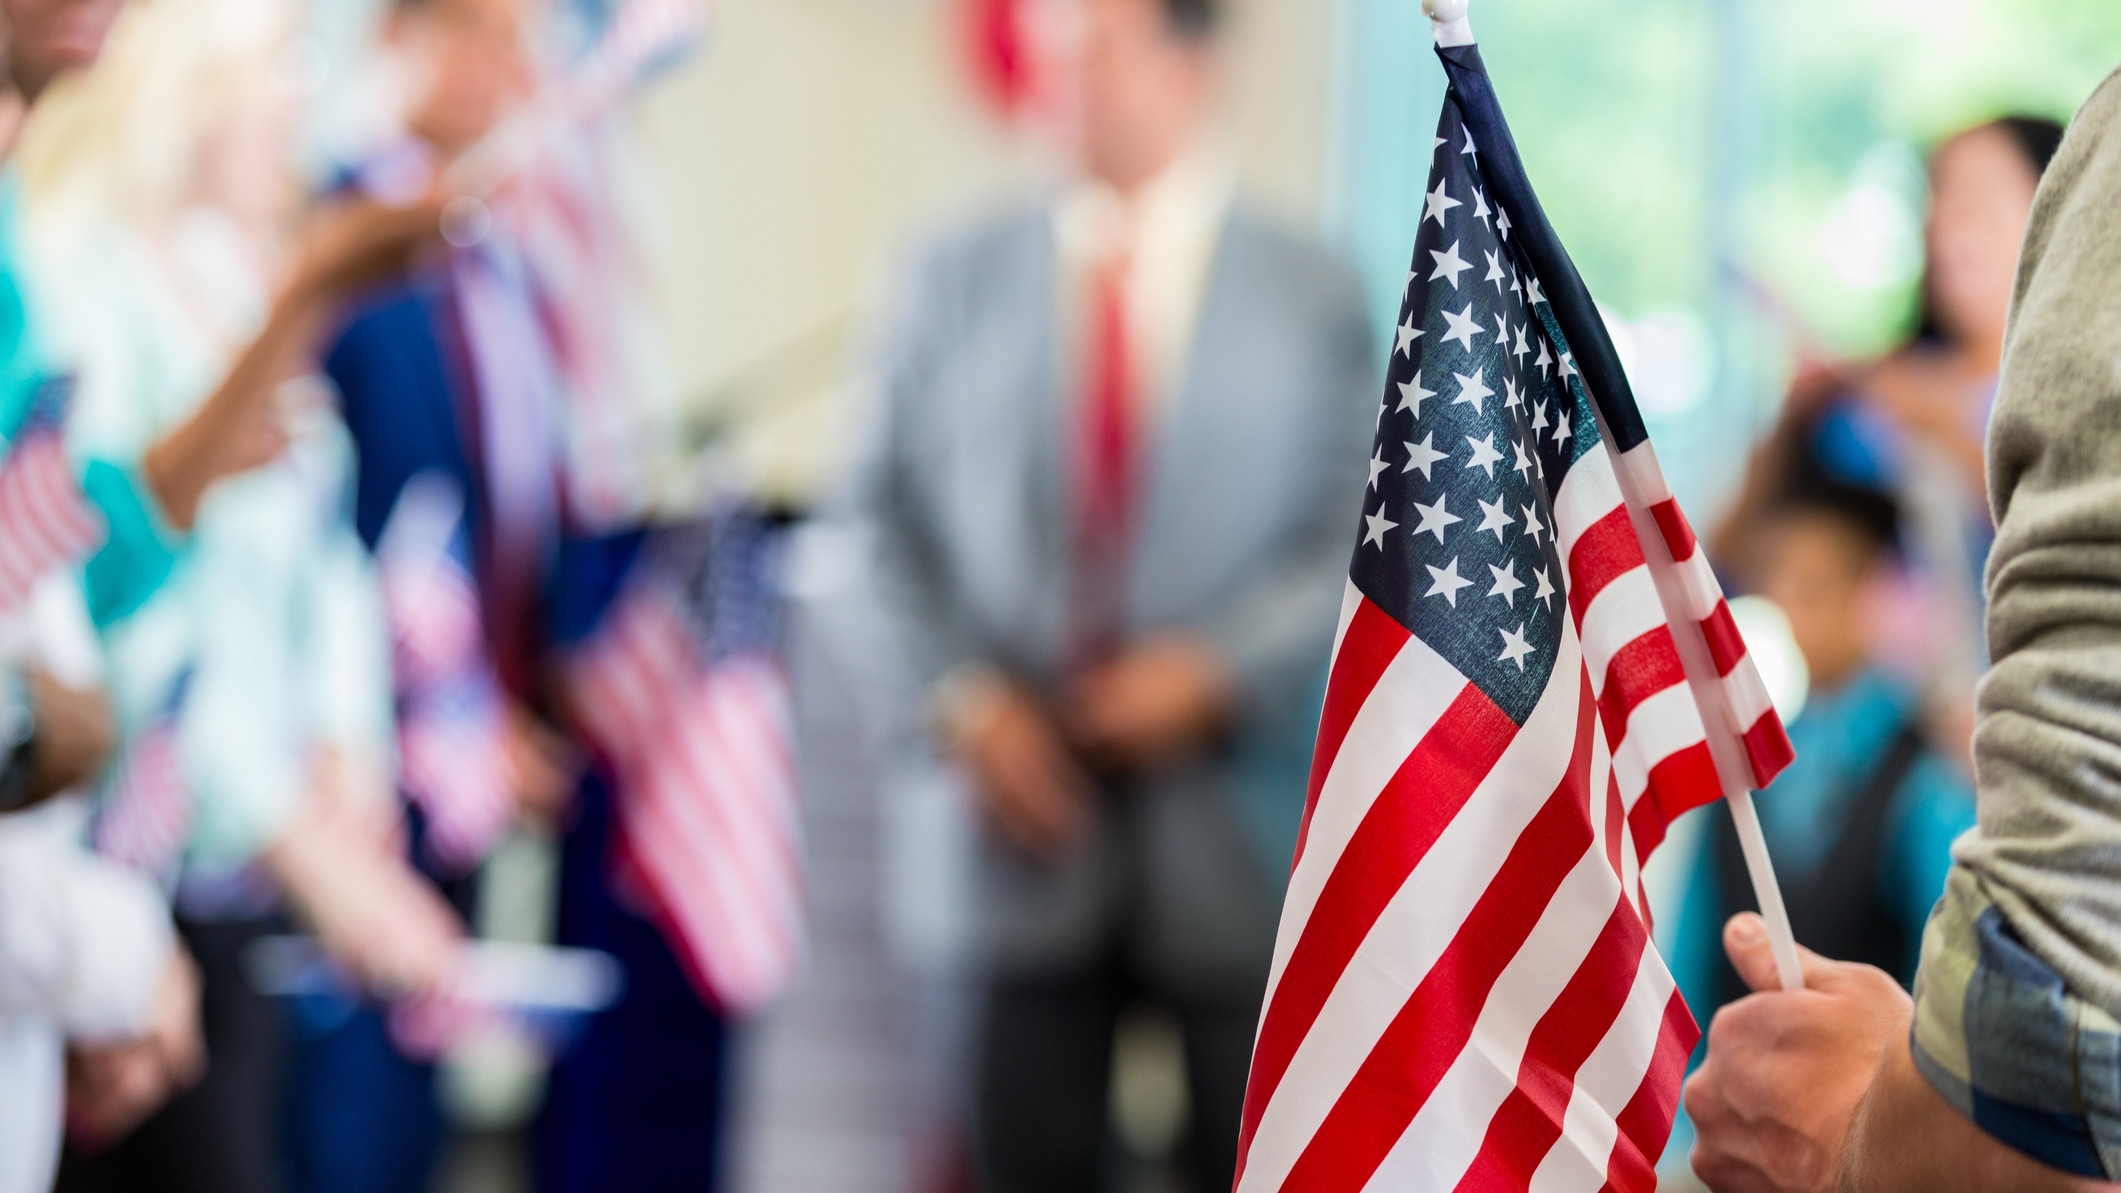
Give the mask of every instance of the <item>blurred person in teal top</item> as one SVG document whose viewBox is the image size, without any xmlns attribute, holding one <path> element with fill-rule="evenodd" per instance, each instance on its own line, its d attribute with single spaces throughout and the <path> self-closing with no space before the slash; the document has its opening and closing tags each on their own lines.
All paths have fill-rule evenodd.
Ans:
<svg viewBox="0 0 2121 1193">
<path fill-rule="evenodd" d="M 286 928 L 281 909 L 299 913 L 327 950 L 373 988 L 399 994 L 431 988 L 449 965 L 463 928 L 402 856 L 392 775 L 392 696 L 387 631 L 369 556 L 347 520 L 350 445 L 312 379 L 308 344 L 330 327 L 333 287 L 309 289 L 319 246 L 296 239 L 299 190 L 290 172 L 295 111 L 275 70 L 294 25 L 290 8 L 251 0 L 164 0 L 123 13 L 97 66 L 52 86 L 15 155 L 23 184 L 23 287 L 79 381 L 68 440 L 84 457 L 139 461 L 139 475 L 227 401 L 225 377 L 252 365 L 247 410 L 198 451 L 225 475 L 190 498 L 182 550 L 169 553 L 150 589 L 132 560 L 91 564 L 86 585 L 104 648 L 124 763 L 107 778 L 103 823 L 124 814 L 127 769 L 165 731 L 175 746 L 170 776 L 184 801 L 182 836 L 163 854 L 129 858 L 173 885 L 179 927 L 204 969 L 208 1077 L 115 1149 L 68 1158 L 61 1188 L 196 1188 L 262 1193 L 279 1187 L 282 1085 L 278 1010 L 250 988 L 240 964 L 249 941 Z M 292 319 L 300 324 L 262 354 L 256 344 Z"/>
<path fill-rule="evenodd" d="M 1923 926 L 1944 885 L 1953 840 L 1976 822 L 1971 781 L 1925 737 L 1920 700 L 1906 685 L 1870 661 L 1866 607 L 1872 583 L 1892 558 L 1898 519 L 1894 502 L 1880 492 L 1816 478 L 1785 493 L 1759 521 L 1739 555 L 1753 589 L 1783 610 L 1812 681 L 1809 700 L 1788 727 L 1798 759 L 1758 800 L 1759 812 L 1799 941 L 1826 954 L 1875 965 L 1908 984 L 1916 968 Z M 1699 1019 L 1748 992 L 1723 955 L 1722 928 L 1732 914 L 1755 907 L 1729 818 L 1719 816 L 1697 857 L 1668 952 L 1673 973 Z"/>
</svg>

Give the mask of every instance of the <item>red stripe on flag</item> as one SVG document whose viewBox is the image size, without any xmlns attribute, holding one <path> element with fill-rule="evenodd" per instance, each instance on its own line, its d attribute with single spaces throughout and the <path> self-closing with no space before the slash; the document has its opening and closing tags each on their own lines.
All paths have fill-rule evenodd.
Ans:
<svg viewBox="0 0 2121 1193">
<path fill-rule="evenodd" d="M 1778 715 L 1772 709 L 1764 713 L 1742 735 L 1754 776 L 1756 789 L 1765 789 L 1794 759 L 1794 748 Z"/>
<path fill-rule="evenodd" d="M 1727 603 L 1719 599 L 1713 612 L 1699 623 L 1719 676 L 1727 676 L 1746 656 L 1746 646 L 1734 622 Z"/>
<path fill-rule="evenodd" d="M 1643 700 L 1686 681 L 1683 665 L 1669 627 L 1661 625 L 1639 636 L 1615 653 L 1608 666 L 1599 703 L 1604 731 L 1609 745 L 1617 750 L 1627 732 L 1630 715 Z"/>
<path fill-rule="evenodd" d="M 1658 526 L 1663 539 L 1675 562 L 1683 562 L 1694 554 L 1697 547 L 1697 539 L 1675 498 L 1668 498 L 1651 506 L 1650 511 Z"/>
<path fill-rule="evenodd" d="M 1603 930 L 1567 986 L 1534 1026 L 1519 1068 L 1517 1085 L 1492 1117 L 1478 1155 L 1456 1188 L 1462 1191 L 1525 1190 L 1537 1166 L 1560 1137 L 1578 1071 L 1614 1025 L 1629 996 L 1648 936 L 1632 904 L 1625 897 L 1619 899 Z"/>
<path fill-rule="evenodd" d="M 1622 852 L 1623 848 L 1621 835 L 1625 824 L 1625 808 L 1618 784 L 1618 777 L 1608 767 L 1607 780 L 1605 843 L 1608 859 L 1616 876 L 1623 876 Z"/>
<path fill-rule="evenodd" d="M 1670 1135 L 1685 1065 L 1701 1035 L 1680 994 L 1675 990 L 1667 1003 L 1656 1051 L 1634 1096 L 1616 1118 L 1619 1134 L 1608 1165 L 1608 1178 L 1600 1193 L 1653 1193 L 1657 1186 L 1655 1163 Z"/>
<path fill-rule="evenodd" d="M 1362 1189 L 1468 1043 L 1491 988 L 1542 917 L 1563 880 L 1583 858 L 1593 839 L 1588 816 L 1593 704 L 1586 689 L 1582 697 L 1574 751 L 1568 773 L 1516 841 L 1503 864 L 1445 950 L 1392 1021 L 1308 1143 L 1280 1187 L 1310 1193 Z"/>
<path fill-rule="evenodd" d="M 1723 792 L 1707 742 L 1698 741 L 1667 756 L 1651 768 L 1647 788 L 1629 811 L 1628 820 L 1638 859 L 1647 859 L 1652 850 L 1663 840 L 1668 824 L 1680 814 L 1721 797 Z"/>
<path fill-rule="evenodd" d="M 1300 861 L 1319 794 L 1354 720 L 1380 678 L 1411 636 L 1408 629 L 1364 597 L 1359 603 L 1332 664 L 1327 692 L 1321 715 L 1295 856 Z"/>
<path fill-rule="evenodd" d="M 1644 558 L 1626 507 L 1622 505 L 1616 507 L 1586 529 L 1570 551 L 1568 562 L 1569 573 L 1568 596 L 1575 619 L 1580 628 L 1585 610 L 1610 581 L 1643 564 Z"/>
<path fill-rule="evenodd" d="M 1474 685 L 1469 683 L 1388 781 L 1343 849 L 1305 923 L 1260 1024 L 1241 1126 L 1240 1155 L 1245 1151 L 1280 1080 L 1342 973 L 1380 914 L 1500 758 L 1519 728 Z M 1584 713 L 1593 707 L 1585 691 Z"/>
</svg>

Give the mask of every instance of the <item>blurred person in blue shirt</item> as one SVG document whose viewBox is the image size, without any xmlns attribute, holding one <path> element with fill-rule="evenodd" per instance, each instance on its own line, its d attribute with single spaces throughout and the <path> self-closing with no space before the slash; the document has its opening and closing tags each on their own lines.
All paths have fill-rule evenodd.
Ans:
<svg viewBox="0 0 2121 1193">
<path fill-rule="evenodd" d="M 593 1017 L 555 1059 L 536 1130 L 537 1184 L 547 1192 L 709 1190 L 718 1182 L 727 1050 L 724 1017 L 688 974 L 664 929 L 615 869 L 617 785 L 569 710 L 568 656 L 601 624 L 644 538 L 631 510 L 609 515 L 585 508 L 580 473 L 570 456 L 578 394 L 557 357 L 571 326 L 538 269 L 534 244 L 510 205 L 535 199 L 527 183 L 486 197 L 492 223 L 434 266 L 366 296 L 324 359 L 356 448 L 354 526 L 371 547 L 381 544 L 406 499 L 439 481 L 461 497 L 467 581 L 475 591 L 478 624 L 505 710 L 514 803 L 561 833 L 555 934 L 560 944 L 599 949 L 619 960 L 626 979 L 617 1004 Z M 536 0 L 394 0 L 385 17 L 384 43 L 414 81 L 397 134 L 352 165 L 343 186 L 367 194 L 419 193 L 526 101 L 538 81 L 525 41 L 542 13 Z M 311 1188 L 383 1193 L 406 1187 L 405 1164 L 372 1145 L 377 1124 L 411 1103 L 432 1109 L 432 1074 L 386 1056 L 373 1092 L 353 1099 L 311 1082 L 302 1094 L 303 1131 L 345 1163 L 316 1170 Z"/>
<path fill-rule="evenodd" d="M 1950 843 L 1976 822 L 1971 782 L 1928 739 L 1918 698 L 1905 684 L 1872 661 L 1867 606 L 1881 572 L 1893 565 L 1899 513 L 1891 498 L 1879 491 L 1815 479 L 1786 493 L 1761 516 L 1739 557 L 1754 591 L 1784 611 L 1812 684 L 1802 712 L 1788 727 L 1798 759 L 1757 801 L 1762 822 L 1799 942 L 1827 955 L 1875 965 L 1907 984 L 1915 971 L 1922 930 L 1951 865 Z M 1730 915 L 1755 906 L 1734 828 L 1719 814 L 1692 871 L 1667 956 L 1689 1004 L 1704 1022 L 1714 1009 L 1748 992 L 1723 955 L 1722 930 Z"/>
</svg>

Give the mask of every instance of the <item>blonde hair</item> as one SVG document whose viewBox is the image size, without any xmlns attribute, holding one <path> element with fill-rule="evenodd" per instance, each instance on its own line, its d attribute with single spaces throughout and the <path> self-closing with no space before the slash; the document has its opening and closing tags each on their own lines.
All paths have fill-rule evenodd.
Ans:
<svg viewBox="0 0 2121 1193">
<path fill-rule="evenodd" d="M 26 217 L 49 234 L 92 229 L 110 219 L 130 223 L 170 214 L 190 199 L 210 137 L 250 103 L 258 103 L 286 62 L 296 18 L 289 0 L 135 0 L 122 12 L 96 65 L 57 82 L 38 103 L 25 125 L 15 154 L 23 180 Z"/>
</svg>

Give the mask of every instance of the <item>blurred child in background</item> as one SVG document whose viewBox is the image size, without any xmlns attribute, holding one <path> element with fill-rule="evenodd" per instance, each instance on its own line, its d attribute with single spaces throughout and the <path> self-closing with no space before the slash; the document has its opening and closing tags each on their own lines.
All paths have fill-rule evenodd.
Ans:
<svg viewBox="0 0 2121 1193">
<path fill-rule="evenodd" d="M 1878 491 L 1816 478 L 1789 490 L 1759 516 L 1742 556 L 1750 588 L 1785 611 L 1811 683 L 1803 710 L 1788 726 L 1798 759 L 1759 800 L 1760 815 L 1799 942 L 1826 955 L 1875 965 L 1907 983 L 1915 970 L 1923 925 L 1942 890 L 1953 838 L 1975 824 L 1972 783 L 1932 742 L 1917 693 L 1875 662 L 1866 608 L 1896 560 L 1899 519 L 1893 499 Z M 1722 927 L 1732 914 L 1755 907 L 1737 837 L 1728 817 L 1719 817 L 1695 865 L 1667 954 L 1690 1004 L 1700 1016 L 1749 992 L 1723 956 Z"/>
</svg>

